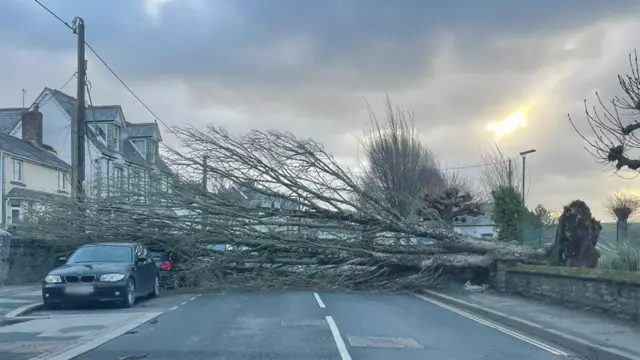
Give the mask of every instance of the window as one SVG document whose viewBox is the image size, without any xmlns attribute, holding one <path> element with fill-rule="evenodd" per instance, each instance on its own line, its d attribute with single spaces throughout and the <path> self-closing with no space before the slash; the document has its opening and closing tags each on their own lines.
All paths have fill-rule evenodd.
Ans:
<svg viewBox="0 0 640 360">
<path fill-rule="evenodd" d="M 65 172 L 59 171 L 58 174 L 58 189 L 61 190 L 67 190 L 68 186 L 68 182 L 67 175 Z"/>
<path fill-rule="evenodd" d="M 19 160 L 14 159 L 13 162 L 12 179 L 13 181 L 22 182 L 23 180 L 23 162 Z"/>
<path fill-rule="evenodd" d="M 115 167 L 114 170 L 114 184 L 116 189 L 122 189 L 123 181 L 122 169 L 120 168 Z"/>
<path fill-rule="evenodd" d="M 132 143 L 135 147 L 142 155 L 146 160 L 146 145 L 145 140 L 132 140 Z"/>
<path fill-rule="evenodd" d="M 15 223 L 19 222 L 22 218 L 23 213 L 21 203 L 19 200 L 10 200 L 11 218 L 11 223 Z"/>
<path fill-rule="evenodd" d="M 148 142 L 147 140 L 146 159 L 147 161 L 153 163 L 155 159 L 156 150 L 155 141 L 153 141 L 149 140 Z"/>
<path fill-rule="evenodd" d="M 112 126 L 113 130 L 113 149 L 115 150 L 119 150 L 120 138 L 120 129 L 118 126 L 114 125 Z"/>
<path fill-rule="evenodd" d="M 93 127 L 94 131 L 102 138 L 102 140 L 106 142 L 107 140 L 107 124 L 95 124 Z"/>
<path fill-rule="evenodd" d="M 109 262 L 128 263 L 133 261 L 132 249 L 130 246 L 108 245 L 87 245 L 89 246 L 84 246 L 75 251 L 68 260 L 66 264 L 85 263 Z"/>
</svg>

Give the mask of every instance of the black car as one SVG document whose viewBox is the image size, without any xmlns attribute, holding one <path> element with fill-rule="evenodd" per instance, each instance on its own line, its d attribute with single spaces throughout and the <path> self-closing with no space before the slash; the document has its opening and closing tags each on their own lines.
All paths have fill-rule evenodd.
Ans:
<svg viewBox="0 0 640 360">
<path fill-rule="evenodd" d="M 176 269 L 176 261 L 175 256 L 172 256 L 172 254 L 166 251 L 158 249 L 150 249 L 150 253 L 157 266 L 159 270 L 159 278 L 160 284 L 163 288 L 170 289 L 174 289 L 179 287 L 179 282 L 178 275 Z"/>
<path fill-rule="evenodd" d="M 144 246 L 134 243 L 97 243 L 80 247 L 67 259 L 65 264 L 53 270 L 45 277 L 42 288 L 43 301 L 46 306 L 52 308 L 63 304 L 93 301 L 116 301 L 121 303 L 126 307 L 133 307 L 137 298 L 144 296 L 157 297 L 160 291 L 158 269 L 150 253 Z"/>
</svg>

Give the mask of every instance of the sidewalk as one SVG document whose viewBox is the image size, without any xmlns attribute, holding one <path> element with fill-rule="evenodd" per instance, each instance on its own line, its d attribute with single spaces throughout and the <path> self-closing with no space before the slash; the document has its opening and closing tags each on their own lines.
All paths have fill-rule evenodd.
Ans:
<svg viewBox="0 0 640 360">
<path fill-rule="evenodd" d="M 515 330 L 522 331 L 575 351 L 592 359 L 605 360 L 640 360 L 640 323 L 618 319 L 601 314 L 589 312 L 518 296 L 503 294 L 491 291 L 475 292 L 466 292 L 461 289 L 447 288 L 435 291 L 425 290 L 422 294 L 429 298 L 465 311 L 474 313 L 511 327 Z"/>
<path fill-rule="evenodd" d="M 0 287 L 0 320 L 8 313 L 19 308 L 32 303 L 36 303 L 41 301 L 41 293 L 40 284 L 29 284 L 31 285 L 26 285 L 4 286 Z"/>
</svg>

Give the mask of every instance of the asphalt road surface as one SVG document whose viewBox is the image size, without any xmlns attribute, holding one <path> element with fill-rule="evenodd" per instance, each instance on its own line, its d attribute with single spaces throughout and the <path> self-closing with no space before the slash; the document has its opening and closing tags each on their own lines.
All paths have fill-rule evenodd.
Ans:
<svg viewBox="0 0 640 360">
<path fill-rule="evenodd" d="M 560 349 L 465 314 L 410 295 L 387 295 L 297 292 L 205 295 L 162 315 L 158 318 L 75 359 L 88 360 L 139 359 L 158 360 L 214 360 L 218 359 L 331 360 L 365 359 L 370 360 L 418 360 L 431 359 L 454 360 L 556 360 L 566 358 L 567 353 Z"/>
</svg>

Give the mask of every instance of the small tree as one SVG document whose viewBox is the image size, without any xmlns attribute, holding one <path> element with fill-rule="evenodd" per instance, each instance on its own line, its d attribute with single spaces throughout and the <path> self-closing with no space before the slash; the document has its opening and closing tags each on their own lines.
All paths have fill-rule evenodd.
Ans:
<svg viewBox="0 0 640 360">
<path fill-rule="evenodd" d="M 480 194 L 476 193 L 470 181 L 456 173 L 453 173 L 448 175 L 444 176 L 444 185 L 440 188 L 426 193 L 423 197 L 424 203 L 428 209 L 435 211 L 439 219 L 443 221 L 452 229 L 454 221 L 463 219 L 467 217 L 475 217 L 482 214 Z"/>
<path fill-rule="evenodd" d="M 616 244 L 621 240 L 626 240 L 628 236 L 628 221 L 640 208 L 640 199 L 638 196 L 624 192 L 619 192 L 610 197 L 605 204 L 605 208 L 609 214 L 616 218 L 617 227 L 616 236 Z"/>
</svg>

